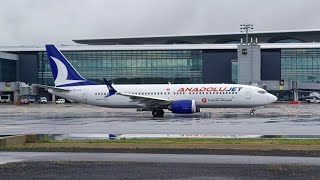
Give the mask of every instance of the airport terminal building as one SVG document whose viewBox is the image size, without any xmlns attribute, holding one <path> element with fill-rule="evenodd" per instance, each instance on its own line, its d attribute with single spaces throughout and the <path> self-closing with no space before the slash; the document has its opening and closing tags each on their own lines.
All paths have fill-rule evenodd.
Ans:
<svg viewBox="0 0 320 180">
<path fill-rule="evenodd" d="M 265 85 L 268 90 L 277 95 L 280 100 L 288 100 L 294 98 L 291 91 L 293 87 L 304 91 L 320 89 L 320 30 L 304 30 L 300 31 L 272 32 L 256 32 L 250 34 L 250 42 L 243 43 L 241 39 L 245 37 L 243 33 L 200 35 L 144 37 L 103 39 L 93 39 L 73 40 L 77 45 L 67 46 L 57 46 L 77 70 L 82 75 L 88 79 L 102 83 L 102 78 L 106 78 L 116 84 L 184 83 L 237 83 L 259 85 Z M 26 94 L 22 93 L 18 82 L 24 82 L 30 85 L 35 84 L 53 85 L 53 79 L 44 46 L 40 47 L 13 46 L 9 47 L 0 46 L 0 90 L 2 94 L 18 92 L 16 96 Z M 293 85 L 291 81 L 301 83 Z"/>
</svg>

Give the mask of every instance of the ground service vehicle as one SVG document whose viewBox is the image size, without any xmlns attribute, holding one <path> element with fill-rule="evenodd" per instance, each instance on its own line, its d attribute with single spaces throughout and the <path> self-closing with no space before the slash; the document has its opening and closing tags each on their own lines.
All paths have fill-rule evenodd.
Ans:
<svg viewBox="0 0 320 180">
<path fill-rule="evenodd" d="M 65 103 L 65 99 L 59 99 L 54 103 L 59 104 L 64 104 Z"/>
<path fill-rule="evenodd" d="M 29 104 L 30 103 L 29 99 L 25 98 L 21 99 L 20 98 L 20 103 L 23 104 Z"/>
<path fill-rule="evenodd" d="M 0 102 L 3 103 L 7 103 L 11 102 L 10 95 L 1 95 L 0 98 Z"/>
<path fill-rule="evenodd" d="M 320 98 L 316 96 L 309 96 L 306 98 L 306 102 L 309 103 L 320 103 Z"/>
<path fill-rule="evenodd" d="M 46 104 L 47 102 L 47 98 L 45 97 L 40 97 L 39 99 L 39 103 L 42 104 Z"/>
</svg>

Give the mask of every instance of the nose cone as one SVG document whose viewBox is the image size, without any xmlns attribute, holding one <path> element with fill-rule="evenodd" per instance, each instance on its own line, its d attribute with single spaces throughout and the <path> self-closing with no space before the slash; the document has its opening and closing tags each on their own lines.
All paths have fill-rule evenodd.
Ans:
<svg viewBox="0 0 320 180">
<path fill-rule="evenodd" d="M 279 99 L 274 95 L 272 94 L 269 94 L 269 98 L 268 98 L 270 102 L 271 103 L 275 102 Z"/>
</svg>

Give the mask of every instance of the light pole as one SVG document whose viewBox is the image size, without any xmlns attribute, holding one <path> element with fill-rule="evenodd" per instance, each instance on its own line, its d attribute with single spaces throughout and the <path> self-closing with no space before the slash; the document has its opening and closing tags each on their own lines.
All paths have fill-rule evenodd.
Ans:
<svg viewBox="0 0 320 180">
<path fill-rule="evenodd" d="M 240 30 L 241 32 L 245 32 L 246 34 L 246 42 L 245 43 L 249 44 L 249 35 L 248 35 L 250 30 L 253 30 L 253 25 L 251 24 L 241 24 L 240 26 Z"/>
</svg>

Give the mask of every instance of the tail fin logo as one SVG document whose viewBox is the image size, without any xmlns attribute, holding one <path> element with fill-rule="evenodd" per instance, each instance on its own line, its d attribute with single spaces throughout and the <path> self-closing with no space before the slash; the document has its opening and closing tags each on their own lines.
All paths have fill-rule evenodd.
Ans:
<svg viewBox="0 0 320 180">
<path fill-rule="evenodd" d="M 48 58 L 55 84 L 56 87 L 80 86 L 89 85 L 97 85 L 97 83 L 88 80 L 82 77 L 67 59 L 54 45 L 47 44 L 46 47 Z"/>
<path fill-rule="evenodd" d="M 55 62 L 55 63 L 57 67 L 57 76 L 55 78 L 55 85 L 58 86 L 66 84 L 70 84 L 82 82 L 84 81 L 84 79 L 82 80 L 68 80 L 68 70 L 64 63 L 62 62 L 58 59 L 52 56 L 49 57 Z"/>
</svg>

